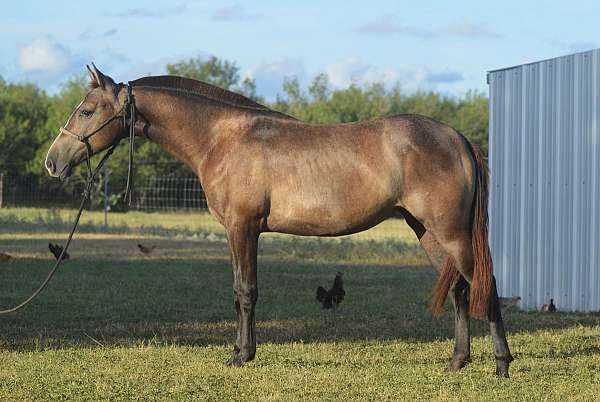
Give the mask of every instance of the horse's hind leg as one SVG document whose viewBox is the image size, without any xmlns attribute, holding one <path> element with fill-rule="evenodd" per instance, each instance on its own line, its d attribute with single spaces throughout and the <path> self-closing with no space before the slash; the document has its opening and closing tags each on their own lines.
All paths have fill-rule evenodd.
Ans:
<svg viewBox="0 0 600 402">
<path fill-rule="evenodd" d="M 509 350 L 501 314 L 496 287 L 495 280 L 493 278 L 493 286 L 487 318 L 490 324 L 490 328 L 493 342 L 493 349 L 496 362 L 496 374 L 507 378 L 509 365 L 513 358 Z M 456 268 L 468 283 L 471 284 L 472 280 L 474 264 L 472 246 L 470 236 L 462 235 L 447 238 L 439 243 L 444 245 L 444 249 L 451 255 L 456 264 Z"/>
<path fill-rule="evenodd" d="M 488 318 L 490 326 L 490 330 L 493 343 L 493 349 L 496 360 L 496 374 L 503 377 L 509 377 L 509 365 L 514 359 L 510 352 L 507 341 L 499 303 L 495 278 L 493 278 L 493 288 L 490 306 L 488 313 Z"/>
<path fill-rule="evenodd" d="M 447 372 L 451 372 L 459 370 L 471 361 L 470 348 L 470 330 L 468 308 L 468 299 L 469 285 L 461 275 L 458 280 L 452 288 L 450 292 L 455 312 L 455 345 L 452 357 L 446 370 Z"/>
<path fill-rule="evenodd" d="M 453 355 L 446 370 L 450 372 L 458 370 L 465 366 L 470 360 L 470 331 L 468 309 L 468 297 L 469 285 L 461 275 L 452 287 L 450 291 L 455 313 L 455 343 Z M 431 233 L 426 231 L 424 227 L 404 209 L 403 213 L 407 222 L 411 227 L 417 236 L 431 263 L 438 272 L 440 272 L 445 261 L 449 256 L 434 238 Z"/>
<path fill-rule="evenodd" d="M 467 364 L 470 360 L 470 330 L 468 308 L 468 302 L 469 284 L 460 274 L 452 286 L 450 292 L 452 302 L 454 307 L 455 327 L 455 343 L 453 355 L 447 367 L 446 371 L 450 372 L 459 370 Z M 428 231 L 420 240 L 422 245 L 436 269 L 440 272 L 446 258 L 451 258 L 442 248 Z"/>
</svg>

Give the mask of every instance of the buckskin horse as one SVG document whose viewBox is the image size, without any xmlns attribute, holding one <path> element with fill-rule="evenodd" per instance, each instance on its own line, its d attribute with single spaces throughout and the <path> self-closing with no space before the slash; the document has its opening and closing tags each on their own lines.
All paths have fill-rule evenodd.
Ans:
<svg viewBox="0 0 600 402">
<path fill-rule="evenodd" d="M 131 138 L 142 136 L 156 143 L 192 169 L 198 177 L 206 196 L 209 211 L 225 228 L 231 252 L 234 300 L 237 313 L 237 337 L 229 365 L 240 366 L 256 357 L 255 308 L 258 296 L 257 275 L 257 248 L 259 235 L 264 232 L 278 232 L 298 235 L 325 236 L 347 235 L 371 228 L 389 217 L 402 215 L 415 233 L 439 276 L 432 298 L 432 311 L 439 316 L 449 292 L 455 309 L 455 348 L 446 371 L 457 371 L 470 361 L 469 316 L 489 320 L 497 375 L 507 376 L 512 357 L 507 343 L 492 268 L 487 229 L 488 175 L 482 153 L 455 129 L 427 117 L 409 114 L 349 124 L 322 125 L 305 123 L 270 109 L 238 94 L 198 81 L 172 76 L 145 77 L 125 84 L 116 82 L 93 66 L 88 68 L 91 79 L 89 92 L 75 109 L 49 149 L 45 163 L 49 175 L 63 179 L 70 175 L 73 167 L 89 159 L 92 155 L 114 146 L 130 132 Z"/>
</svg>

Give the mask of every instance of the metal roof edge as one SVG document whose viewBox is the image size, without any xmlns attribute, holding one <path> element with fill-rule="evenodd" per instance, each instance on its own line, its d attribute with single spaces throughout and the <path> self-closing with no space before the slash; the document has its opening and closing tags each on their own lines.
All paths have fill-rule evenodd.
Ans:
<svg viewBox="0 0 600 402">
<path fill-rule="evenodd" d="M 501 68 L 489 70 L 487 70 L 488 84 L 489 82 L 489 75 L 497 72 L 509 70 L 525 66 L 546 62 L 553 60 L 570 57 L 576 55 L 587 53 L 592 53 L 596 51 L 600 51 L 600 47 L 595 49 L 592 49 L 578 52 L 556 57 L 544 59 L 532 62 Z"/>
</svg>

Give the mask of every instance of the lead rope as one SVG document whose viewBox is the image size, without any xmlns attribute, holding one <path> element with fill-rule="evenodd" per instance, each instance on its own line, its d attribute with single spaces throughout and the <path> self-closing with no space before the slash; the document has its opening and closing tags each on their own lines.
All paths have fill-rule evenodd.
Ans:
<svg viewBox="0 0 600 402">
<path fill-rule="evenodd" d="M 74 235 L 87 200 L 89 199 L 94 180 L 97 174 L 103 166 L 105 162 L 112 154 L 119 143 L 119 140 L 107 150 L 94 171 L 91 168 L 91 162 L 92 150 L 88 139 L 116 118 L 113 116 L 92 133 L 82 136 L 75 134 L 62 127 L 61 131 L 76 138 L 85 144 L 86 150 L 86 165 L 88 173 L 88 178 L 81 202 L 73 227 L 70 232 L 64 248 L 53 267 L 40 286 L 25 300 L 16 306 L 8 309 L 0 310 L 0 315 L 11 313 L 21 309 L 28 304 L 44 289 L 59 267 Z M 130 149 L 127 184 L 125 200 L 129 194 L 129 201 L 131 204 L 131 191 L 133 183 L 132 172 L 133 174 L 133 159 L 135 131 L 136 109 L 132 92 L 132 87 L 129 83 L 127 90 L 127 97 L 125 105 L 129 104 L 130 110 Z M 124 128 L 126 124 L 126 117 L 124 114 L 123 119 Z"/>
<path fill-rule="evenodd" d="M 130 207 L 132 200 L 133 178 L 133 158 L 135 146 L 135 126 L 136 118 L 135 114 L 136 112 L 135 101 L 132 92 L 132 86 L 130 82 L 127 87 L 127 98 L 126 102 L 129 104 L 130 110 L 130 129 L 129 134 L 130 146 L 128 162 L 128 171 L 126 188 L 124 197 L 124 201 L 127 202 Z"/>
<path fill-rule="evenodd" d="M 8 309 L 0 310 L 0 315 L 11 313 L 21 309 L 32 301 L 46 286 L 57 270 L 63 259 L 63 257 L 67 251 L 79 222 L 81 216 L 86 202 L 89 198 L 94 180 L 97 174 L 108 158 L 114 151 L 118 144 L 115 144 L 107 151 L 93 172 L 92 172 L 89 160 L 89 150 L 88 153 L 87 165 L 88 169 L 88 178 L 81 202 L 73 227 L 70 232 L 64 248 L 57 260 L 54 266 L 40 286 L 25 300 L 16 306 Z"/>
</svg>

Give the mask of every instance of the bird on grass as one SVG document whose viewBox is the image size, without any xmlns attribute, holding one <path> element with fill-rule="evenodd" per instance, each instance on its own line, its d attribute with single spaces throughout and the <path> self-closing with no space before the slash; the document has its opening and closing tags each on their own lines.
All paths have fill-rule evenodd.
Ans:
<svg viewBox="0 0 600 402">
<path fill-rule="evenodd" d="M 61 245 L 57 244 L 50 243 L 49 242 L 48 247 L 50 251 L 54 256 L 57 261 L 60 257 L 62 252 L 63 252 L 63 248 Z M 70 258 L 69 254 L 66 251 L 63 256 L 62 260 L 66 260 Z"/>
<path fill-rule="evenodd" d="M 328 309 L 335 308 L 344 299 L 345 293 L 343 288 L 342 273 L 338 272 L 334 280 L 332 288 L 330 290 L 326 290 L 321 286 L 317 287 L 316 297 L 317 301 L 321 303 L 324 309 Z"/>
<path fill-rule="evenodd" d="M 499 297 L 498 300 L 501 308 L 507 308 L 515 305 L 521 300 L 521 296 L 515 296 L 513 297 Z"/>
<path fill-rule="evenodd" d="M 0 253 L 0 262 L 6 262 L 10 261 L 14 259 L 14 257 L 8 254 L 1 252 Z"/>
<path fill-rule="evenodd" d="M 144 254 L 150 254 L 156 247 L 156 245 L 153 245 L 148 247 L 138 243 L 137 246 L 140 251 Z"/>
<path fill-rule="evenodd" d="M 556 307 L 553 302 L 553 299 L 550 299 L 550 303 L 549 304 L 545 304 L 543 305 L 541 310 L 543 311 L 550 312 L 555 312 L 557 311 Z"/>
</svg>

